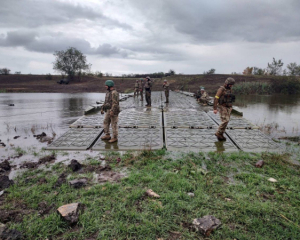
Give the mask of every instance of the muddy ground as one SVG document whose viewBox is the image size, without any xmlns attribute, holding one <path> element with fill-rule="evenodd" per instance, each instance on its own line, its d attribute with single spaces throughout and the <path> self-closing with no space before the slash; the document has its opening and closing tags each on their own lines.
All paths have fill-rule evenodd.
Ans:
<svg viewBox="0 0 300 240">
<path fill-rule="evenodd" d="M 105 92 L 104 84 L 107 79 L 111 79 L 115 81 L 116 87 L 119 92 L 128 92 L 133 91 L 136 78 L 108 77 L 104 77 L 100 78 L 91 76 L 85 76 L 79 81 L 77 78 L 68 84 L 58 84 L 57 81 L 61 79 L 61 76 L 52 76 L 52 80 L 47 80 L 45 75 L 0 75 L 0 92 L 17 92 L 62 93 L 96 92 Z M 176 75 L 163 78 L 159 78 L 153 79 L 154 82 L 152 91 L 161 91 L 163 80 L 166 79 L 169 81 L 171 90 L 181 89 L 183 87 L 184 91 L 196 92 L 199 88 L 199 86 L 204 86 L 209 94 L 214 94 L 218 87 L 223 84 L 227 77 L 233 77 L 237 83 L 246 82 L 254 82 L 258 81 L 263 82 L 270 82 L 276 77 L 266 76 L 229 75 L 216 74 L 214 75 Z"/>
</svg>

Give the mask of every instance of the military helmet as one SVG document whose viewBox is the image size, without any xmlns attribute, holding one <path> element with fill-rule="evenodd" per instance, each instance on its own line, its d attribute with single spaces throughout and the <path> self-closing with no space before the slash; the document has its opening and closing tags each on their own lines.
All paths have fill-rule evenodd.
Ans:
<svg viewBox="0 0 300 240">
<path fill-rule="evenodd" d="M 226 85 L 234 85 L 235 84 L 235 80 L 232 78 L 230 77 L 226 79 L 225 82 Z"/>
<path fill-rule="evenodd" d="M 111 80 L 107 80 L 105 83 L 105 85 L 109 87 L 113 87 L 114 86 L 114 82 Z"/>
<path fill-rule="evenodd" d="M 150 77 L 148 76 L 145 78 L 150 80 Z"/>
<path fill-rule="evenodd" d="M 200 89 L 204 91 L 204 87 L 200 87 L 202 88 Z"/>
<path fill-rule="evenodd" d="M 139 80 L 136 80 L 137 83 Z"/>
<path fill-rule="evenodd" d="M 165 80 L 164 78 L 164 82 L 167 82 L 166 78 Z"/>
</svg>

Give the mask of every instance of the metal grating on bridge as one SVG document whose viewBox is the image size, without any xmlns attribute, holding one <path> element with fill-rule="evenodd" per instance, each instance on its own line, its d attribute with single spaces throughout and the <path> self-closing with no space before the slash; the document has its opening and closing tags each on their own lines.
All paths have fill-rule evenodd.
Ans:
<svg viewBox="0 0 300 240">
<path fill-rule="evenodd" d="M 102 132 L 102 130 L 90 128 L 71 128 L 51 144 L 47 147 L 47 150 L 84 150 L 88 149 L 97 138 Z"/>
<path fill-rule="evenodd" d="M 240 150 L 250 152 L 257 152 L 268 151 L 277 152 L 283 149 L 280 145 L 259 131 L 255 125 L 241 117 L 232 116 L 226 132 L 227 137 L 227 141 L 223 142 L 218 141 L 214 134 L 220 123 L 220 119 L 219 114 L 213 114 L 209 106 L 202 107 L 188 94 L 183 94 L 174 92 L 170 92 L 169 103 L 164 103 L 165 99 L 163 92 L 152 92 L 152 108 L 145 107 L 146 101 L 140 101 L 140 97 L 130 98 L 120 103 L 121 111 L 119 115 L 119 141 L 112 144 L 100 139 L 103 129 L 103 122 L 104 116 L 99 113 L 81 117 L 77 121 L 70 125 L 70 130 L 64 134 L 46 148 L 50 150 L 84 150 L 91 148 L 96 151 L 111 150 L 153 150 L 165 147 L 169 150 L 180 151 L 194 151 L 192 152 L 207 151 L 230 152 Z"/>
<path fill-rule="evenodd" d="M 117 143 L 108 143 L 108 141 L 104 141 L 99 138 L 92 148 L 92 150 L 157 150 L 163 148 L 163 141 L 162 128 L 119 128 L 119 135 L 118 139 L 119 139 Z"/>
</svg>

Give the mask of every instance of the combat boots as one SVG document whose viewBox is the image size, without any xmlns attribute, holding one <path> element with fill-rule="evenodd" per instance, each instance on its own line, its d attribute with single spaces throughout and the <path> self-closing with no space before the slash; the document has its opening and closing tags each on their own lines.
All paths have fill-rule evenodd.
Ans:
<svg viewBox="0 0 300 240">
<path fill-rule="evenodd" d="M 110 140 L 111 138 L 110 134 L 107 134 L 103 136 L 100 138 L 103 140 Z"/>
<path fill-rule="evenodd" d="M 224 134 L 216 133 L 215 134 L 215 135 L 218 139 L 220 141 L 226 141 L 226 138 L 222 135 Z"/>
<path fill-rule="evenodd" d="M 118 141 L 117 137 L 114 136 L 114 137 L 107 142 L 112 143 L 113 143 Z"/>
</svg>

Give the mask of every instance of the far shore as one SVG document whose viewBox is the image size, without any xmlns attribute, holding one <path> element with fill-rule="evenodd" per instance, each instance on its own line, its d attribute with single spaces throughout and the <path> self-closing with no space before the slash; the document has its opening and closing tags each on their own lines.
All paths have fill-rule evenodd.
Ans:
<svg viewBox="0 0 300 240">
<path fill-rule="evenodd" d="M 51 80 L 47 80 L 47 75 L 0 75 L 0 93 L 7 93 L 11 92 L 24 93 L 31 93 L 35 92 L 42 93 L 60 93 L 105 92 L 104 84 L 107 79 L 112 79 L 115 83 L 117 90 L 122 93 L 133 92 L 135 81 L 140 78 L 107 77 L 83 76 L 81 80 L 75 79 L 68 84 L 59 84 L 56 82 L 63 78 L 59 75 L 53 75 Z M 259 83 L 270 84 L 279 79 L 279 80 L 285 78 L 281 76 L 266 76 L 244 75 L 231 75 L 221 74 L 205 75 L 176 75 L 160 78 L 153 78 L 153 91 L 159 91 L 163 90 L 162 85 L 164 79 L 167 79 L 170 84 L 171 90 L 177 90 L 181 89 L 185 91 L 196 92 L 202 85 L 209 94 L 214 94 L 218 87 L 224 84 L 224 81 L 229 77 L 233 77 L 236 81 L 237 85 L 248 83 Z"/>
</svg>

